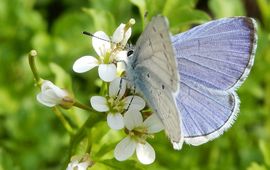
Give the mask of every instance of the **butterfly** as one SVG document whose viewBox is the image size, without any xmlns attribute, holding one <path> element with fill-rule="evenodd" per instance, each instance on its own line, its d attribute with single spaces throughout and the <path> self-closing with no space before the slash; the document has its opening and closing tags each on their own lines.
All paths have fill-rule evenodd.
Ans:
<svg viewBox="0 0 270 170">
<path fill-rule="evenodd" d="M 126 76 L 145 99 L 147 103 L 155 114 L 159 117 L 163 124 L 167 135 L 173 144 L 174 149 L 181 149 L 184 142 L 185 143 L 197 146 L 217 138 L 233 124 L 238 114 L 240 101 L 237 95 L 236 90 L 246 79 L 253 65 L 257 43 L 256 23 L 254 19 L 246 17 L 240 17 L 224 18 L 211 21 L 193 28 L 185 32 L 172 36 L 170 35 L 168 23 L 166 18 L 162 16 L 155 16 L 148 24 L 136 43 L 134 50 L 128 52 L 128 56 Z"/>
</svg>

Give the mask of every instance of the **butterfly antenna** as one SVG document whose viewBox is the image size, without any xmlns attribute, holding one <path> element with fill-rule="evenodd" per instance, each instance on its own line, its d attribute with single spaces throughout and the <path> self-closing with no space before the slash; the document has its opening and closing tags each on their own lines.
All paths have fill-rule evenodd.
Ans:
<svg viewBox="0 0 270 170">
<path fill-rule="evenodd" d="M 83 34 L 88 36 L 96 38 L 100 40 L 101 40 L 115 44 L 118 44 L 109 40 L 98 37 L 94 35 L 93 34 L 86 31 L 83 31 Z"/>
</svg>

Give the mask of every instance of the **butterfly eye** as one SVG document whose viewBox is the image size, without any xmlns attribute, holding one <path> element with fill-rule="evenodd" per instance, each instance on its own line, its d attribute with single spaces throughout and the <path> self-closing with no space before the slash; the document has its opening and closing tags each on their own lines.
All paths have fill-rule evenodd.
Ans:
<svg viewBox="0 0 270 170">
<path fill-rule="evenodd" d="M 129 50 L 127 53 L 127 55 L 128 57 L 133 54 L 133 50 Z"/>
</svg>

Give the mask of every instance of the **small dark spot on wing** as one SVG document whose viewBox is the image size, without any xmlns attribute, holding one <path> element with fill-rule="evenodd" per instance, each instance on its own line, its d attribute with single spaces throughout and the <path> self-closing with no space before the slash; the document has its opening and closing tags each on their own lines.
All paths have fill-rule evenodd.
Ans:
<svg viewBox="0 0 270 170">
<path fill-rule="evenodd" d="M 150 39 L 149 40 L 149 46 L 152 46 L 152 43 Z"/>
<path fill-rule="evenodd" d="M 165 89 L 165 87 L 162 83 L 162 89 Z"/>
<path fill-rule="evenodd" d="M 163 42 L 162 45 L 163 43 L 163 47 L 166 51 L 167 50 L 166 46 Z"/>
</svg>

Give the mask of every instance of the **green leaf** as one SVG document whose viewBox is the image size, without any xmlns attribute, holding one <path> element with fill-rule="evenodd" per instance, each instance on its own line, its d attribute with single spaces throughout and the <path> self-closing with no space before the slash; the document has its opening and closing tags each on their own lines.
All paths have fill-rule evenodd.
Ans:
<svg viewBox="0 0 270 170">
<path fill-rule="evenodd" d="M 196 0 L 167 0 L 163 9 L 163 13 L 166 17 L 167 16 L 171 13 L 176 11 L 174 10 L 178 11 L 176 9 L 179 8 L 183 8 L 183 7 L 192 9 L 193 8 L 194 8 L 196 4 Z M 184 16 L 186 15 L 180 14 L 182 15 Z M 177 12 L 179 13 L 179 14 L 181 13 Z"/>
<path fill-rule="evenodd" d="M 113 151 L 116 146 L 118 142 L 114 142 L 116 143 L 104 144 L 103 144 L 99 150 L 94 156 L 95 157 L 99 159 L 100 158 L 107 154 L 109 152 Z"/>
<path fill-rule="evenodd" d="M 16 113 L 16 110 L 17 112 L 19 106 L 15 98 L 13 98 L 13 96 L 7 91 L 9 90 L 2 86 L 0 86 L 0 96 L 1 100 L 0 105 L 0 116 L 2 115 L 6 115 L 14 113 Z"/>
<path fill-rule="evenodd" d="M 261 165 L 260 165 L 257 163 L 253 162 L 247 169 L 248 170 L 267 170 L 265 166 Z"/>
<path fill-rule="evenodd" d="M 195 10 L 188 7 L 182 7 L 175 10 L 167 15 L 170 22 L 170 27 L 171 27 L 173 32 L 177 32 L 185 30 L 188 27 L 192 24 L 200 24 L 210 20 L 210 18 L 208 14 L 204 12 L 199 10 Z M 180 17 L 175 17 L 175 16 L 179 16 Z"/>
<path fill-rule="evenodd" d="M 133 160 L 128 160 L 121 162 L 120 162 L 113 158 L 114 159 L 109 159 L 100 161 L 100 163 L 102 163 L 112 168 L 119 170 L 125 170 L 129 169 L 136 170 L 141 170 L 144 168 L 140 167 L 140 164 Z"/>
<path fill-rule="evenodd" d="M 270 141 L 266 142 L 265 140 L 260 140 L 259 144 L 260 148 L 261 151 L 264 157 L 265 162 L 269 167 L 270 165 Z"/>
<path fill-rule="evenodd" d="M 139 8 L 140 14 L 142 21 L 144 20 L 144 16 L 146 11 L 146 4 L 145 0 L 130 0 L 130 2 Z"/>
<path fill-rule="evenodd" d="M 96 31 L 100 30 L 105 32 L 107 34 L 112 35 L 113 32 L 116 28 L 115 20 L 113 16 L 110 12 L 101 10 L 98 10 L 90 8 L 83 8 L 84 13 L 85 12 L 92 17 L 94 23 L 95 29 Z"/>
<path fill-rule="evenodd" d="M 262 14 L 263 22 L 268 30 L 270 30 L 270 21 L 269 23 L 270 19 L 270 1 L 264 0 L 257 0 L 257 3 L 260 10 L 261 16 Z"/>
<path fill-rule="evenodd" d="M 72 91 L 72 83 L 70 75 L 63 69 L 58 65 L 54 63 L 50 63 L 49 65 L 52 72 L 54 73 L 55 77 L 55 84 L 62 88 L 63 88 L 67 89 L 70 94 L 74 93 Z"/>
<path fill-rule="evenodd" d="M 210 10 L 211 10 L 216 18 L 228 17 L 235 16 L 242 16 L 246 14 L 244 7 L 244 6 L 241 0 L 211 0 L 208 2 L 209 6 Z"/>
</svg>

